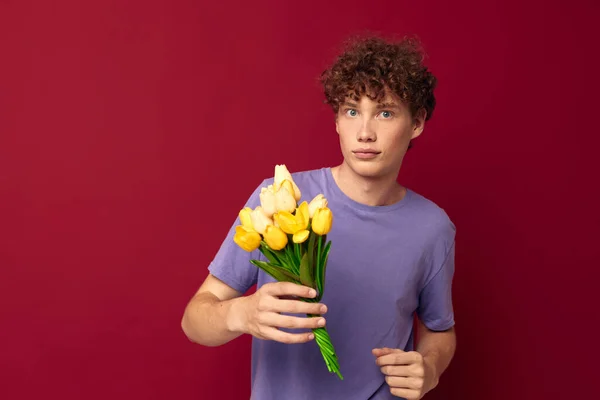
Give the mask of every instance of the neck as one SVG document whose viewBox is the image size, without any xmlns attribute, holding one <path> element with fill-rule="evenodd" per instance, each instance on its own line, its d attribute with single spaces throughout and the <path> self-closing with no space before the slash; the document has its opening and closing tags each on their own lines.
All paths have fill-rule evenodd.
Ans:
<svg viewBox="0 0 600 400">
<path fill-rule="evenodd" d="M 340 165 L 332 168 L 332 174 L 336 183 L 342 192 L 355 201 L 359 203 L 371 206 L 381 206 L 390 205 L 402 200 L 407 190 L 397 183 L 397 174 L 390 174 L 385 176 L 372 178 L 357 175 L 347 164 L 343 163 Z"/>
</svg>

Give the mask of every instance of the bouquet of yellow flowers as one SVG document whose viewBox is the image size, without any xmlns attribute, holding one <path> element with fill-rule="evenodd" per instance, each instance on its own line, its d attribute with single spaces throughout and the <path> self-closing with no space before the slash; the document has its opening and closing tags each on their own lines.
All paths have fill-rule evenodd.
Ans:
<svg viewBox="0 0 600 400">
<path fill-rule="evenodd" d="M 286 281 L 310 287 L 317 291 L 317 296 L 311 299 L 301 298 L 306 302 L 320 302 L 324 292 L 326 268 L 331 242 L 327 242 L 327 234 L 331 229 L 333 216 L 326 199 L 322 194 L 315 196 L 309 203 L 305 201 L 298 205 L 301 198 L 301 192 L 285 165 L 276 165 L 273 185 L 261 188 L 260 196 L 260 205 L 253 210 L 247 206 L 239 212 L 240 225 L 236 227 L 234 242 L 246 251 L 250 252 L 259 249 L 268 261 L 250 260 L 252 264 L 258 267 L 278 281 Z M 339 378 L 343 379 L 336 354 L 327 330 L 323 327 L 311 329 L 329 371 L 337 374 Z M 317 315 L 306 315 L 311 318 Z"/>
</svg>

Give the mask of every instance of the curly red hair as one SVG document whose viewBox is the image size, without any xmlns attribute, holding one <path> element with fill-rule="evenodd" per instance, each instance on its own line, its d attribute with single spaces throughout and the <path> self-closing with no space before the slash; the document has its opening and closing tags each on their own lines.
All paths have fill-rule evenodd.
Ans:
<svg viewBox="0 0 600 400">
<path fill-rule="evenodd" d="M 431 119 L 436 102 L 433 92 L 438 81 L 423 63 L 425 56 L 419 41 L 413 38 L 405 38 L 397 42 L 386 41 L 380 37 L 370 36 L 353 39 L 346 43 L 345 48 L 331 67 L 323 72 L 320 78 L 327 104 L 331 105 L 336 115 L 339 110 L 339 106 L 349 97 L 357 102 L 364 94 L 374 101 L 379 101 L 385 98 L 388 90 L 397 95 L 409 109 L 413 118 L 421 109 L 426 112 L 426 120 Z"/>
</svg>

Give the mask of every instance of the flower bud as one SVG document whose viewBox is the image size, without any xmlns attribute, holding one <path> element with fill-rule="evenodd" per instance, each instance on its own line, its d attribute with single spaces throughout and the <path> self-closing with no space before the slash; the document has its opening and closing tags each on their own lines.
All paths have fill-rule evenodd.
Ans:
<svg viewBox="0 0 600 400">
<path fill-rule="evenodd" d="M 295 200 L 294 188 L 291 181 L 287 179 L 283 181 L 280 186 L 280 189 L 285 188 L 294 198 Z"/>
<path fill-rule="evenodd" d="M 275 190 L 279 189 L 284 180 L 289 180 L 292 184 L 294 191 L 290 192 L 294 197 L 295 200 L 298 201 L 301 199 L 301 192 L 294 181 L 290 173 L 285 165 L 275 165 L 274 182 Z"/>
<path fill-rule="evenodd" d="M 272 225 L 273 221 L 264 213 L 261 206 L 257 206 L 250 214 L 251 219 L 254 230 L 263 235 L 267 226 Z"/>
<path fill-rule="evenodd" d="M 311 233 L 307 230 L 301 230 L 292 235 L 294 236 L 292 238 L 292 239 L 294 243 L 299 243 L 297 244 L 303 243 L 307 240 L 310 234 Z"/>
<path fill-rule="evenodd" d="M 275 193 L 271 185 L 269 188 L 262 188 L 259 197 L 261 206 L 263 211 L 266 216 L 271 217 L 277 210 L 276 208 Z"/>
<path fill-rule="evenodd" d="M 285 233 L 294 235 L 300 231 L 307 229 L 309 223 L 308 210 L 308 205 L 306 201 L 305 201 L 296 209 L 295 214 L 285 211 L 281 211 L 275 214 L 274 218 L 276 225 L 280 227 Z"/>
<path fill-rule="evenodd" d="M 253 225 L 250 217 L 252 210 L 250 207 L 244 207 L 239 213 L 239 218 L 241 223 L 243 227 L 251 229 L 253 229 Z"/>
<path fill-rule="evenodd" d="M 309 216 L 311 218 L 313 218 L 314 214 L 317 209 L 326 207 L 328 206 L 328 202 L 322 193 L 317 195 L 311 201 L 308 206 Z"/>
<path fill-rule="evenodd" d="M 280 187 L 275 194 L 275 206 L 277 211 L 286 211 L 291 213 L 295 210 L 296 206 L 296 201 L 291 193 L 284 187 Z"/>
<path fill-rule="evenodd" d="M 274 214 L 274 221 L 276 226 L 281 228 L 285 233 L 290 234 L 295 233 L 296 229 L 295 230 L 296 221 L 294 215 L 286 211 L 282 211 Z"/>
<path fill-rule="evenodd" d="M 316 234 L 321 235 L 326 235 L 331 229 L 333 216 L 330 209 L 326 207 L 322 208 L 316 209 L 314 216 L 312 220 L 312 229 Z"/>
<path fill-rule="evenodd" d="M 288 242 L 288 238 L 286 234 L 279 228 L 273 225 L 267 225 L 265 230 L 264 239 L 267 244 L 271 249 L 276 250 L 281 250 L 286 246 Z"/>
<path fill-rule="evenodd" d="M 236 232 L 233 239 L 235 243 L 245 251 L 250 252 L 256 250 L 260 245 L 262 239 L 260 235 L 255 231 L 251 229 L 247 228 L 243 226 L 236 226 Z"/>
</svg>

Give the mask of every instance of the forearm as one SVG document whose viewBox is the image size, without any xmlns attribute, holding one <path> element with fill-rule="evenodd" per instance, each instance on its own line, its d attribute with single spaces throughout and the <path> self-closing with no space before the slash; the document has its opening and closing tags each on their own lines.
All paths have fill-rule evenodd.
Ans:
<svg viewBox="0 0 600 400">
<path fill-rule="evenodd" d="M 182 328 L 187 337 L 193 342 L 207 346 L 219 346 L 228 342 L 238 337 L 243 333 L 240 322 L 240 306 L 245 301 L 244 297 L 240 297 L 222 301 L 213 294 L 209 292 L 204 292 L 196 295 L 189 303 L 186 308 L 181 322 Z"/>
<path fill-rule="evenodd" d="M 456 347 L 456 336 L 454 328 L 447 331 L 439 332 L 430 331 L 422 325 L 418 335 L 418 341 L 416 349 L 423 357 L 424 363 L 432 370 L 434 388 L 439 381 L 440 377 L 448 367 L 454 355 Z"/>
</svg>

